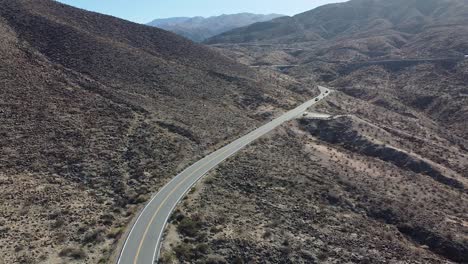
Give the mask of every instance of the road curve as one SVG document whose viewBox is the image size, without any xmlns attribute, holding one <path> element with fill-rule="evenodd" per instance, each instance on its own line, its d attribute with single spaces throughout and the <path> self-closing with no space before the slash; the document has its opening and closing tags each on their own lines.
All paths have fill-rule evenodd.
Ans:
<svg viewBox="0 0 468 264">
<path fill-rule="evenodd" d="M 117 264 L 152 264 L 159 258 L 160 244 L 162 235 L 167 222 L 172 212 L 178 203 L 185 195 L 195 183 L 213 168 L 255 140 L 271 131 L 285 122 L 293 119 L 301 115 L 310 107 L 319 102 L 332 92 L 328 89 L 319 85 L 320 95 L 251 132 L 207 156 L 190 166 L 174 178 L 159 191 L 147 204 L 135 222 L 128 236 L 120 253 Z"/>
</svg>

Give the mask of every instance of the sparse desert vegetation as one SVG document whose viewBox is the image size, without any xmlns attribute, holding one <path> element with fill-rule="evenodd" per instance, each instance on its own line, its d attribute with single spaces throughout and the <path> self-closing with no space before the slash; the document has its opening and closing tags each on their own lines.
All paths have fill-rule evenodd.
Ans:
<svg viewBox="0 0 468 264">
<path fill-rule="evenodd" d="M 291 78 L 270 82 L 271 77 L 259 72 L 252 72 L 247 66 L 239 64 L 216 52 L 165 31 L 70 7 L 51 0 L 1 0 L 0 5 L 0 178 L 0 246 L 0 263 L 106 263 L 117 249 L 120 238 L 126 234 L 128 225 L 150 196 L 187 165 L 280 112 L 317 93 L 312 86 L 297 92 L 300 85 Z"/>
<path fill-rule="evenodd" d="M 348 122 L 342 118 L 331 121 L 301 120 L 295 121 L 250 147 L 221 166 L 209 177 L 209 181 L 197 186 L 198 191 L 180 205 L 171 222 L 176 228 L 167 234 L 163 256 L 172 256 L 164 263 L 176 263 L 180 261 L 207 263 L 215 256 L 220 263 L 324 263 L 385 263 L 389 262 L 418 263 L 462 263 L 467 253 L 466 221 L 467 199 L 464 183 L 461 188 L 442 183 L 422 173 L 414 172 L 411 167 L 399 166 L 397 160 L 403 157 L 395 156 L 395 160 L 386 160 L 361 151 L 367 147 L 363 144 L 361 149 L 348 148 L 347 143 L 330 139 L 346 137 L 340 130 L 328 129 L 325 122 L 344 124 Z M 179 219 L 197 219 L 197 237 L 185 233 L 186 222 Z M 200 245 L 208 248 L 206 254 L 184 254 L 193 251 Z M 319 135 L 309 129 L 313 123 L 321 123 L 317 128 Z M 451 176 L 466 181 L 462 175 L 456 173 Z M 354 120 L 356 127 L 366 125 Z M 359 137 L 365 137 L 365 133 L 358 132 Z M 382 137 L 376 136 L 372 140 L 382 140 Z"/>
<path fill-rule="evenodd" d="M 224 162 L 189 192 L 171 217 L 165 234 L 161 263 L 466 263 L 468 254 L 468 174 L 468 76 L 467 3 L 459 0 L 358 0 L 322 7 L 305 13 L 235 30 L 209 40 L 211 47 L 197 44 L 169 32 L 64 5 L 52 0 L 0 0 L 0 264 L 112 263 L 133 221 L 149 198 L 179 172 L 202 157 L 317 94 L 316 85 L 321 84 L 337 91 L 312 110 L 333 115 L 329 121 L 303 117 L 289 122 Z"/>
</svg>

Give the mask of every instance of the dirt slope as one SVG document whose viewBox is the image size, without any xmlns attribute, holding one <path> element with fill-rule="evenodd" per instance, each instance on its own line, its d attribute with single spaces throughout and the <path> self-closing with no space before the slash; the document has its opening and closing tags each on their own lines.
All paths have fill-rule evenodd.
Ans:
<svg viewBox="0 0 468 264">
<path fill-rule="evenodd" d="M 153 192 L 189 163 L 214 148 L 248 131 L 277 111 L 291 107 L 314 93 L 314 89 L 302 90 L 303 94 L 292 92 L 299 85 L 287 79 L 272 81 L 271 77 L 257 73 L 216 52 L 165 31 L 74 8 L 49 0 L 0 0 L 0 176 L 0 263 L 58 263 L 76 261 L 80 263 L 105 263 L 117 240 L 139 208 Z"/>
</svg>

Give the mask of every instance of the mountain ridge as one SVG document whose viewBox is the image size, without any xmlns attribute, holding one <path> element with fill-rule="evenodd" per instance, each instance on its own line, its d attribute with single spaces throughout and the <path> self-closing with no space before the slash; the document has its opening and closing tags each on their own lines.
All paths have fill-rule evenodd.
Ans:
<svg viewBox="0 0 468 264">
<path fill-rule="evenodd" d="M 236 28 L 249 25 L 258 22 L 267 21 L 278 17 L 282 17 L 284 15 L 274 14 L 268 14 L 266 15 L 249 13 L 243 12 L 245 13 L 229 14 L 225 14 L 217 16 L 203 17 L 199 16 L 193 17 L 177 17 L 173 18 L 157 19 L 146 24 L 148 25 L 158 27 L 175 33 L 188 38 L 197 42 L 200 42 L 208 38 L 230 30 Z"/>
<path fill-rule="evenodd" d="M 299 86 L 288 79 L 273 83 L 270 76 L 254 73 L 249 68 L 215 51 L 167 31 L 72 7 L 50 0 L 0 0 L 0 136 L 0 225 L 1 263 L 60 263 L 74 261 L 82 263 L 107 263 L 125 229 L 141 206 L 182 167 L 188 166 L 194 157 L 201 157 L 228 141 L 249 131 L 252 125 L 260 124 L 276 111 L 283 108 L 290 108 L 315 90 L 305 91 L 302 95 L 292 91 Z"/>
<path fill-rule="evenodd" d="M 327 5 L 293 16 L 260 23 L 230 31 L 211 38 L 204 42 L 208 44 L 223 43 L 237 43 L 260 42 L 283 44 L 292 43 L 328 41 L 341 41 L 347 38 L 362 38 L 379 36 L 383 38 L 398 38 L 407 42 L 413 37 L 426 32 L 432 32 L 438 29 L 454 27 L 458 25 L 464 25 L 468 21 L 465 15 L 468 9 L 466 2 L 455 0 L 432 0 L 428 1 L 412 0 L 407 2 L 398 0 L 391 1 L 373 0 L 352 0 L 347 2 Z M 402 10 L 402 6 L 408 7 Z"/>
<path fill-rule="evenodd" d="M 319 111 L 324 118 L 315 119 L 311 112 L 302 114 L 223 162 L 192 189 L 170 217 L 162 247 L 160 263 L 387 263 L 447 264 L 464 263 L 468 252 L 467 186 L 468 156 L 468 60 L 460 58 L 468 46 L 465 1 L 377 0 L 354 0 L 345 5 L 329 5 L 299 19 L 286 17 L 250 26 L 254 42 L 244 43 L 250 36 L 234 36 L 242 41 L 238 44 L 205 46 L 164 30 L 78 9 L 50 0 L 0 0 L 0 206 L 0 263 L 54 264 L 69 263 L 112 263 L 134 218 L 152 196 L 183 169 L 283 112 L 316 95 L 315 86 L 320 85 L 332 88 L 330 95 L 309 111 Z"/>
<path fill-rule="evenodd" d="M 331 116 L 324 119 L 315 119 L 306 115 L 290 123 L 225 163 L 197 188 L 203 189 L 191 196 L 187 203 L 179 206 L 173 222 L 169 226 L 162 256 L 168 264 L 173 257 L 181 263 L 188 260 L 196 261 L 201 258 L 197 253 L 198 248 L 207 248 L 208 252 L 223 252 L 216 258 L 229 263 L 254 262 L 258 259 L 272 263 L 465 263 L 468 254 L 467 219 L 466 215 L 468 172 L 468 99 L 467 95 L 468 65 L 468 2 L 456 0 L 353 0 L 343 3 L 326 5 L 292 17 L 285 17 L 233 30 L 214 37 L 205 42 L 226 55 L 255 69 L 274 70 L 301 81 L 331 87 L 334 91 L 325 101 L 313 110 Z M 187 223 L 193 223 L 200 228 L 189 234 Z"/>
</svg>

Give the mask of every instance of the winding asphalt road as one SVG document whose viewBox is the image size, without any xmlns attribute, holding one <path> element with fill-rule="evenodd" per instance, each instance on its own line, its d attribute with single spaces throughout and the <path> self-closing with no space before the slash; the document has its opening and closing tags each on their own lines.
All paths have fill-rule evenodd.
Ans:
<svg viewBox="0 0 468 264">
<path fill-rule="evenodd" d="M 172 212 L 178 203 L 198 180 L 204 176 L 209 171 L 250 143 L 271 131 L 285 122 L 301 116 L 307 109 L 320 101 L 331 93 L 329 89 L 319 86 L 320 91 L 320 95 L 251 132 L 207 156 L 190 166 L 174 178 L 157 193 L 147 204 L 135 222 L 126 240 L 119 257 L 117 264 L 152 264 L 159 259 L 159 255 L 161 238 L 168 220 Z"/>
</svg>

